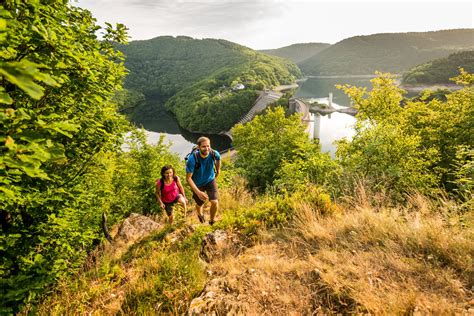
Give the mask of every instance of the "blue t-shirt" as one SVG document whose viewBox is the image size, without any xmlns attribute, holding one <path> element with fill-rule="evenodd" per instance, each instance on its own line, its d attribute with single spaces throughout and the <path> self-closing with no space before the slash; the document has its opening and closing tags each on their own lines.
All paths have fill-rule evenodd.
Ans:
<svg viewBox="0 0 474 316">
<path fill-rule="evenodd" d="M 200 166 L 196 171 L 195 168 L 196 163 L 195 159 L 195 155 L 193 154 L 189 156 L 186 166 L 186 173 L 192 173 L 192 179 L 197 187 L 202 186 L 207 184 L 215 178 L 214 163 L 211 152 L 206 158 L 202 158 L 198 151 L 197 156 L 200 162 Z M 215 155 L 215 161 L 222 159 L 218 151 L 214 151 Z"/>
</svg>

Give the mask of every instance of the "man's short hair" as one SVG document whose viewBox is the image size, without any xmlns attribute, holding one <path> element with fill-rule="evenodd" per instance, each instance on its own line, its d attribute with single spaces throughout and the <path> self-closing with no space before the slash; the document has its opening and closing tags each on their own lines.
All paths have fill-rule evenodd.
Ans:
<svg viewBox="0 0 474 316">
<path fill-rule="evenodd" d="M 202 136 L 198 138 L 197 143 L 198 146 L 201 146 L 202 143 L 206 141 L 208 141 L 210 144 L 210 139 L 206 137 Z"/>
</svg>

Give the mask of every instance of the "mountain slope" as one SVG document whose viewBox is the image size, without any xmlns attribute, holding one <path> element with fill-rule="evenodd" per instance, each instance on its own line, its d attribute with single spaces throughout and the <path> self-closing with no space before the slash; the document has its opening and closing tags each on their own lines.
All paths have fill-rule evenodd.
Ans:
<svg viewBox="0 0 474 316">
<path fill-rule="evenodd" d="M 157 100 L 166 103 L 166 107 L 176 115 L 180 126 L 187 130 L 208 133 L 214 133 L 230 129 L 251 107 L 259 92 L 265 88 L 293 82 L 302 75 L 297 66 L 288 60 L 254 51 L 248 48 L 225 40 L 205 39 L 201 40 L 181 36 L 176 38 L 167 36 L 147 40 L 132 42 L 127 46 L 117 46 L 126 56 L 125 65 L 130 72 L 125 82 L 125 88 L 143 93 L 147 99 L 155 101 L 144 103 L 144 113 L 152 113 Z M 145 116 L 135 116 L 134 121 L 139 123 Z"/>
<path fill-rule="evenodd" d="M 260 50 L 260 52 L 270 55 L 272 55 L 288 59 L 296 63 L 302 62 L 302 61 L 315 55 L 321 51 L 327 48 L 332 45 L 325 43 L 301 43 L 299 44 L 295 44 L 288 46 L 275 49 Z"/>
<path fill-rule="evenodd" d="M 119 45 L 118 49 L 123 52 L 126 58 L 125 63 L 126 68 L 130 71 L 125 81 L 125 88 L 139 91 L 148 96 L 170 97 L 181 89 L 190 85 L 208 76 L 219 69 L 244 63 L 246 59 L 240 52 L 244 47 L 224 40 L 205 39 L 199 40 L 182 36 L 175 37 L 169 36 L 161 36 L 149 40 L 133 41 L 126 45 Z"/>
<path fill-rule="evenodd" d="M 461 50 L 474 49 L 474 29 L 460 29 L 456 30 L 449 30 L 429 32 L 397 33 L 376 34 L 367 36 L 358 36 L 349 38 L 339 42 L 298 64 L 302 71 L 308 75 L 341 75 L 350 74 L 355 75 L 372 74 L 376 71 L 399 73 L 421 63 L 437 58 L 444 57 Z"/>
<path fill-rule="evenodd" d="M 403 84 L 445 84 L 454 83 L 449 79 L 459 74 L 459 67 L 462 67 L 466 71 L 470 73 L 474 73 L 474 51 L 462 51 L 464 52 L 455 53 L 450 55 L 446 58 L 441 58 L 416 66 L 408 71 L 403 77 Z"/>
</svg>

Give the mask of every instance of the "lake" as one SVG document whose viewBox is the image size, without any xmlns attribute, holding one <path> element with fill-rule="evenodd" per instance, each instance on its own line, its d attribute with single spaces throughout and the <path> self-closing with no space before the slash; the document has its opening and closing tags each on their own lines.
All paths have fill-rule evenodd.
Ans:
<svg viewBox="0 0 474 316">
<path fill-rule="evenodd" d="M 188 153 L 199 136 L 204 136 L 200 134 L 191 133 L 180 128 L 175 118 L 163 108 L 151 119 L 141 122 L 143 126 L 147 131 L 148 139 L 150 143 L 156 143 L 161 134 L 165 134 L 166 140 L 171 143 L 171 150 L 183 157 Z M 337 84 L 348 84 L 366 87 L 370 85 L 370 78 L 342 78 L 309 78 L 305 81 L 301 82 L 295 96 L 307 99 L 314 99 L 322 103 L 327 102 L 327 97 L 331 91 L 333 94 L 333 107 L 342 107 L 349 106 L 350 102 L 347 96 L 341 91 L 333 87 Z M 355 118 L 349 115 L 340 113 L 332 113 L 331 115 L 321 116 L 319 130 L 320 128 L 320 140 L 322 151 L 329 152 L 333 156 L 336 149 L 333 142 L 344 137 L 352 138 Z M 217 150 L 221 151 L 227 149 L 232 145 L 227 137 L 218 135 L 203 135 L 210 138 L 212 147 Z"/>
</svg>

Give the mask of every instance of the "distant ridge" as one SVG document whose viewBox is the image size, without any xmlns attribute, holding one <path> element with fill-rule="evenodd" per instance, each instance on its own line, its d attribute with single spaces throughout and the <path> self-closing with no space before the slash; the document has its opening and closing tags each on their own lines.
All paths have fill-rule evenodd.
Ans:
<svg viewBox="0 0 474 316">
<path fill-rule="evenodd" d="M 259 51 L 267 54 L 289 59 L 295 63 L 299 63 L 306 59 L 311 57 L 323 50 L 329 47 L 332 44 L 324 43 L 299 43 L 275 49 L 271 49 L 261 50 Z"/>
<path fill-rule="evenodd" d="M 459 66 L 469 73 L 474 73 L 474 50 L 469 51 L 464 51 L 452 54 L 445 58 L 436 59 L 414 67 L 404 74 L 403 79 L 403 84 L 453 84 L 453 82 L 449 79 L 456 76 L 459 74 Z"/>
<path fill-rule="evenodd" d="M 361 75 L 372 74 L 376 71 L 399 73 L 419 64 L 438 58 L 447 57 L 449 54 L 463 50 L 474 50 L 474 29 L 457 29 L 455 30 L 448 30 L 424 32 L 396 33 L 387 33 L 364 36 L 357 36 L 345 39 L 327 48 L 298 64 L 305 75 Z"/>
</svg>

